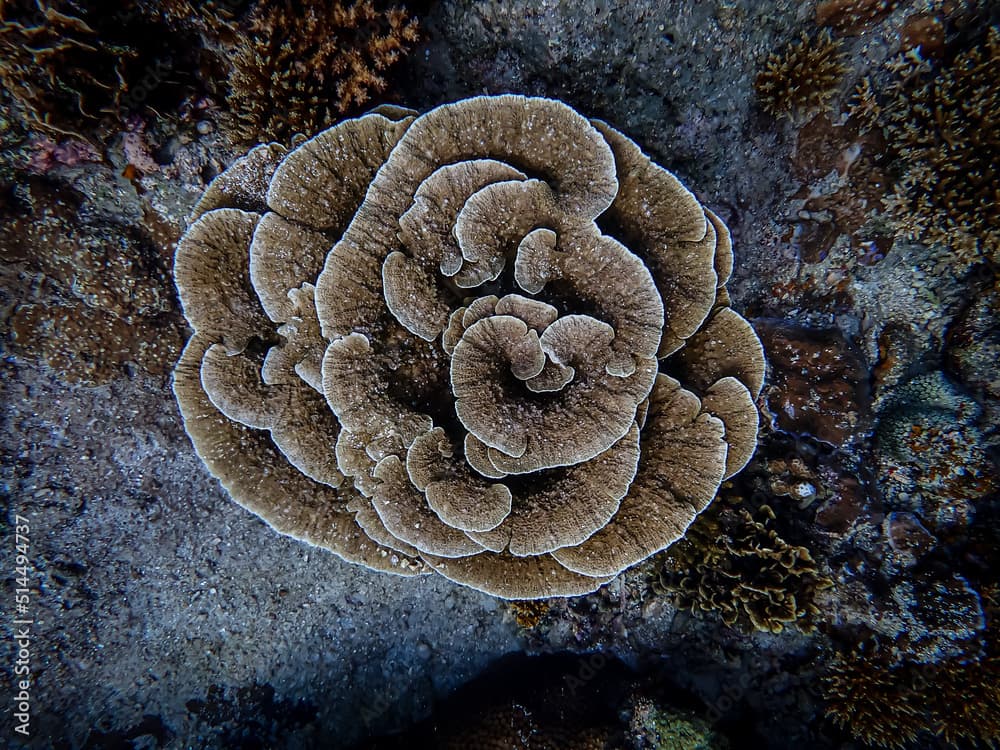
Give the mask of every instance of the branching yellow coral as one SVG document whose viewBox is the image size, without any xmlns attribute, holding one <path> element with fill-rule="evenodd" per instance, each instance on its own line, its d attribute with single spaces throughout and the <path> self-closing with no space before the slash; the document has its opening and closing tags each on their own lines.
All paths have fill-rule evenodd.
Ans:
<svg viewBox="0 0 1000 750">
<path fill-rule="evenodd" d="M 717 501 L 707 513 L 697 519 L 684 538 L 667 553 L 655 589 L 671 593 L 681 607 L 696 612 L 718 612 L 727 625 L 748 624 L 757 630 L 776 633 L 793 623 L 802 631 L 811 631 L 813 616 L 819 612 L 812 601 L 816 592 L 831 585 L 830 580 L 821 575 L 808 549 L 786 543 L 770 525 L 776 516 L 771 508 L 764 504 L 754 513 L 731 502 Z"/>
<path fill-rule="evenodd" d="M 1000 656 L 992 653 L 970 661 L 951 659 L 934 663 L 910 663 L 891 664 L 888 649 L 877 646 L 872 653 L 837 657 L 824 681 L 823 688 L 827 703 L 826 714 L 837 724 L 870 747 L 900 749 L 914 745 L 921 736 L 935 735 L 949 747 L 965 747 L 969 744 L 995 746 L 1000 739 Z"/>
<path fill-rule="evenodd" d="M 897 179 L 894 193 L 886 202 L 901 232 L 911 238 L 950 245 L 970 258 L 981 256 L 1000 258 L 1000 27 L 990 27 L 981 42 L 945 62 L 932 64 L 911 51 L 894 62 L 895 81 L 883 94 L 878 121 L 896 158 Z"/>
</svg>

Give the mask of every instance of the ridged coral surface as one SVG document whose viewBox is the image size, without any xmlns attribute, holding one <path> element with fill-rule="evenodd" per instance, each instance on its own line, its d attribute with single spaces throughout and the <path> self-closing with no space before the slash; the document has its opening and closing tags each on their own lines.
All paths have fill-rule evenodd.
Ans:
<svg viewBox="0 0 1000 750">
<path fill-rule="evenodd" d="M 464 100 L 417 117 L 396 107 L 328 129 L 288 154 L 280 146 L 259 147 L 235 165 L 208 190 L 177 252 L 175 273 L 186 316 L 196 331 L 175 371 L 175 391 L 195 447 L 234 498 L 282 531 L 376 569 L 409 574 L 435 570 L 454 580 L 509 599 L 586 593 L 677 539 L 713 497 L 721 481 L 746 465 L 755 444 L 764 357 L 751 326 L 728 307 L 724 285 L 734 261 L 727 229 L 670 174 L 652 163 L 624 135 L 553 100 L 505 96 Z"/>
</svg>

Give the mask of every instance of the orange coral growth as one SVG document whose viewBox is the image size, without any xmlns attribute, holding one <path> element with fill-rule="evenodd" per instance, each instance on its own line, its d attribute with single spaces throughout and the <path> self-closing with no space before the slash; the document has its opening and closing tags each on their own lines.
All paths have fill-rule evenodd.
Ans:
<svg viewBox="0 0 1000 750">
<path fill-rule="evenodd" d="M 333 123 L 343 113 L 370 100 L 373 93 L 384 91 L 389 84 L 384 74 L 419 38 L 418 24 L 400 7 L 379 11 L 372 0 L 359 0 L 346 8 L 336 0 L 313 0 L 300 5 L 287 2 L 259 4 L 248 17 L 248 31 L 237 43 L 233 59 L 230 104 L 236 118 L 236 139 L 248 143 L 266 140 L 286 140 L 297 132 L 312 133 Z"/>
<path fill-rule="evenodd" d="M 518 626 L 526 631 L 537 627 L 548 614 L 551 607 L 548 600 L 519 600 L 510 602 L 508 605 L 509 610 Z"/>
</svg>

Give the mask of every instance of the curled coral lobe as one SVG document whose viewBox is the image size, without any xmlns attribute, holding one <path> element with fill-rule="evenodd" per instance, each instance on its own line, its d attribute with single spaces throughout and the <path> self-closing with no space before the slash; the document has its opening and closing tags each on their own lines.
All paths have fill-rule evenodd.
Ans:
<svg viewBox="0 0 1000 750">
<path fill-rule="evenodd" d="M 415 117 L 408 112 L 380 112 L 344 122 L 289 152 L 262 146 L 237 163 L 210 188 L 178 250 L 176 266 L 180 295 L 196 333 L 176 373 L 175 390 L 196 448 L 235 499 L 281 530 L 371 567 L 405 573 L 435 570 L 451 579 L 501 597 L 526 599 L 584 594 L 681 537 L 727 476 L 743 468 L 756 446 L 757 397 L 765 371 L 762 350 L 750 325 L 727 306 L 724 286 L 733 266 L 732 244 L 724 224 L 623 135 L 553 100 L 504 95 L 463 100 Z M 241 439 L 255 451 L 251 471 L 238 461 Z M 291 472 L 295 482 L 271 479 Z"/>
</svg>

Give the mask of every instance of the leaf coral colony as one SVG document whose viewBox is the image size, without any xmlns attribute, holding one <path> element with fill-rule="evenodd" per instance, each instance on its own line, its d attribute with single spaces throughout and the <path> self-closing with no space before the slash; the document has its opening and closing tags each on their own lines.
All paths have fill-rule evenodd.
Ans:
<svg viewBox="0 0 1000 750">
<path fill-rule="evenodd" d="M 175 274 L 186 317 L 196 331 L 176 368 L 174 390 L 198 454 L 236 500 L 281 531 L 375 569 L 403 574 L 431 572 L 507 599 L 531 599 L 587 593 L 678 539 L 713 498 L 723 479 L 739 471 L 754 452 L 764 363 L 761 345 L 749 324 L 729 307 L 725 285 L 734 264 L 730 236 L 723 222 L 625 136 L 555 100 L 514 96 L 465 99 L 418 115 L 393 106 L 343 122 L 290 151 L 275 144 L 254 148 L 209 186 L 177 251 Z"/>
</svg>

